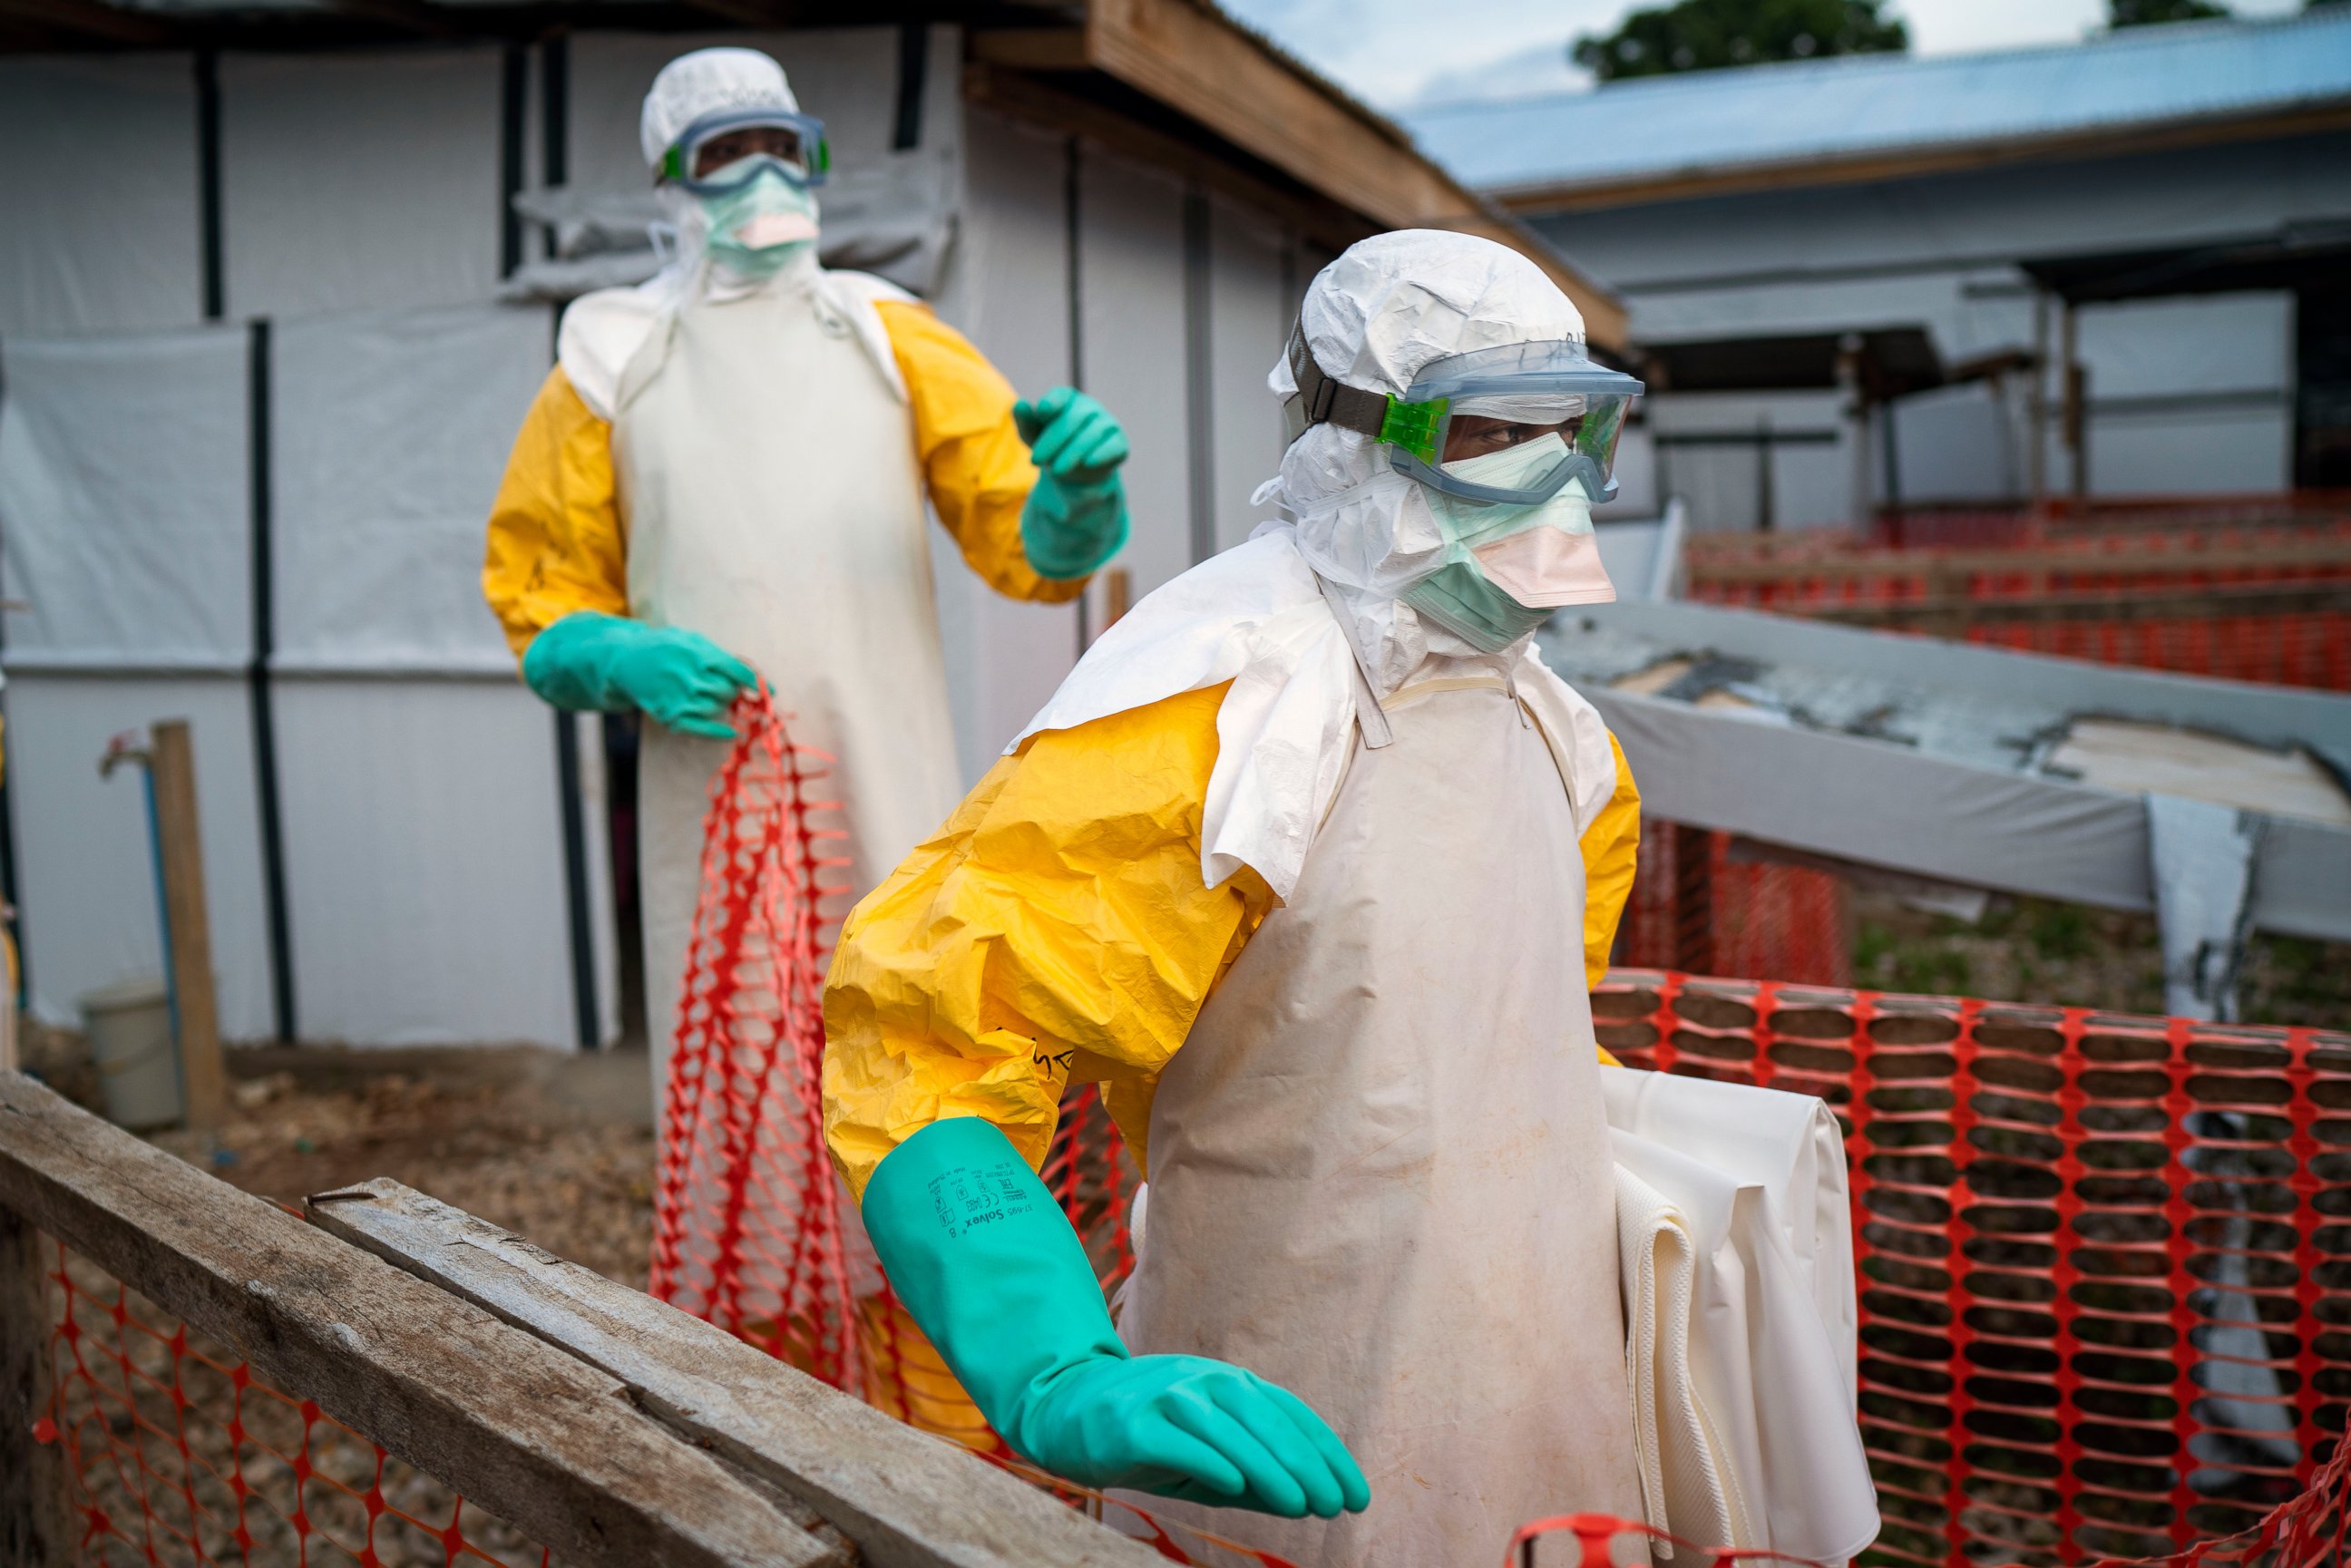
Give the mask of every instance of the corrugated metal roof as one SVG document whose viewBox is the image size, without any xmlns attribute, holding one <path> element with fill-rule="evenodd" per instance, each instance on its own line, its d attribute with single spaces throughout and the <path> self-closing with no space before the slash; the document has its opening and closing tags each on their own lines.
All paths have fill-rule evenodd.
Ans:
<svg viewBox="0 0 2351 1568">
<path fill-rule="evenodd" d="M 1425 150 L 1471 187 L 1495 192 L 1675 176 L 1876 152 L 1918 152 L 2282 110 L 2351 99 L 2351 4 L 2277 20 L 2167 25 L 2126 30 L 2070 46 L 1928 58 L 1874 55 L 1639 78 L 1586 91 L 1501 101 L 1435 106 L 1402 116 Z"/>
</svg>

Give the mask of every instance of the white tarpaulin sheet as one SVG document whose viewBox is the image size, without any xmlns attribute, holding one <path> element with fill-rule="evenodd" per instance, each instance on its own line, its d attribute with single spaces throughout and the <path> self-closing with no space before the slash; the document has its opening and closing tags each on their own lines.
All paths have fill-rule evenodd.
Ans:
<svg viewBox="0 0 2351 1568">
<path fill-rule="evenodd" d="M 218 676 L 157 678 L 27 674 L 12 671 L 5 690 L 5 756 L 25 958 L 34 1015 L 53 1025 L 77 1025 L 77 999 L 95 988 L 162 972 L 156 883 L 141 771 L 133 766 L 101 780 L 97 765 L 110 737 L 169 717 L 189 720 L 193 738 L 220 1029 L 229 1040 L 266 1039 L 272 1031 L 270 980 L 247 688 L 241 679 Z"/>
<path fill-rule="evenodd" d="M 273 667 L 284 671 L 459 672 L 508 675 L 514 663 L 479 589 L 483 531 L 517 429 L 549 365 L 551 326 L 545 308 L 482 306 L 443 310 L 310 319 L 277 329 L 273 366 L 277 654 Z"/>
<path fill-rule="evenodd" d="M 568 1048 L 576 1039 L 553 725 L 549 710 L 520 684 L 283 680 L 276 691 L 294 965 L 303 1038 L 381 1045 L 524 1041 Z M 611 951 L 602 944 L 598 967 L 611 1019 Z M 601 812 L 592 812 L 588 831 L 601 838 Z"/>
<path fill-rule="evenodd" d="M 227 671 L 242 667 L 251 650 L 246 332 L 238 327 L 135 335 L 0 343 L 0 544 L 5 544 L 0 591 L 27 605 L 5 622 L 9 667 L 141 667 Z"/>
<path fill-rule="evenodd" d="M 234 316 L 383 309 L 488 300 L 497 285 L 502 228 L 499 147 L 500 51 L 487 45 L 461 50 L 373 51 L 361 55 L 225 56 L 220 63 L 227 309 Z"/>
<path fill-rule="evenodd" d="M 159 54 L 23 57 L 0 61 L 0 337 L 191 326 L 203 316 L 194 70 L 190 55 Z"/>
</svg>

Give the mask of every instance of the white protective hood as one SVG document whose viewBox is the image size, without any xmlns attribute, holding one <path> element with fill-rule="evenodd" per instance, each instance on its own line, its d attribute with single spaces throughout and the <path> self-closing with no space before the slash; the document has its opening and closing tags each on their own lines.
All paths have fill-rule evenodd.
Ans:
<svg viewBox="0 0 2351 1568">
<path fill-rule="evenodd" d="M 1211 887 L 1249 865 L 1286 900 L 1341 781 L 1361 700 L 1390 695 L 1421 674 L 1483 669 L 1503 676 L 1535 715 L 1570 786 L 1579 831 L 1589 825 L 1615 789 L 1614 753 L 1597 711 L 1543 665 L 1529 641 L 1488 656 L 1420 618 L 1395 596 L 1444 564 L 1443 544 L 1419 485 L 1389 472 L 1367 437 L 1318 423 L 1288 449 L 1280 476 L 1257 492 L 1293 520 L 1262 523 L 1247 543 L 1202 563 L 1147 596 L 1099 639 L 1008 752 L 1039 732 L 1070 727 L 1230 680 L 1218 717 L 1219 747 L 1205 808 L 1202 873 Z M 1315 277 L 1301 309 L 1308 344 L 1325 371 L 1353 384 L 1397 394 L 1434 359 L 1521 340 L 1582 339 L 1575 307 L 1526 258 L 1491 241 L 1441 231 L 1405 230 L 1374 236 L 1350 248 Z M 1278 397 L 1295 390 L 1285 357 L 1268 380 Z"/>
</svg>

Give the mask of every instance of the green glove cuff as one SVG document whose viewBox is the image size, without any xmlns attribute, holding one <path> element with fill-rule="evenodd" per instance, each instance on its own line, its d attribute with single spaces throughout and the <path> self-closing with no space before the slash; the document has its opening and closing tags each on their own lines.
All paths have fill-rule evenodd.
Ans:
<svg viewBox="0 0 2351 1568">
<path fill-rule="evenodd" d="M 910 1138 L 879 1163 L 862 1205 L 863 1219 L 892 1286 L 992 1426 L 1022 1453 L 1037 1452 L 1022 1427 L 1034 1390 L 1052 1374 L 1087 1359 L 1128 1357 L 1108 1315 L 1096 1274 L 1076 1234 L 1041 1181 L 998 1128 L 973 1116 L 938 1121 Z"/>
<path fill-rule="evenodd" d="M 1115 473 L 1098 484 L 1081 486 L 1060 480 L 1049 472 L 1040 472 L 1023 509 L 1020 526 L 1024 552 L 1030 566 L 1042 578 L 1066 581 L 1089 576 L 1119 552 L 1128 540 L 1131 525 L 1121 480 Z"/>
</svg>

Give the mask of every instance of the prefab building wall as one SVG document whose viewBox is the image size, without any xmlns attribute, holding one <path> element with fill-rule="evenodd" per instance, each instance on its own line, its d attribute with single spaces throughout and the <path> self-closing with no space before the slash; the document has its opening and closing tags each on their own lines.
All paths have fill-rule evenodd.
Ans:
<svg viewBox="0 0 2351 1568">
<path fill-rule="evenodd" d="M 382 1043 L 610 1040 L 621 1028 L 600 724 L 555 716 L 521 686 L 477 587 L 482 528 L 511 439 L 552 353 L 554 305 L 500 302 L 499 287 L 542 244 L 507 200 L 525 185 L 641 191 L 637 105 L 661 63 L 703 43 L 749 43 L 781 58 L 845 168 L 915 149 L 950 172 L 952 236 L 932 274 L 932 298 L 1029 395 L 1071 380 L 1107 402 L 1129 428 L 1134 538 L 1121 560 L 1137 596 L 1253 527 L 1248 495 L 1279 461 L 1279 413 L 1264 384 L 1303 284 L 1323 259 L 1279 212 L 1244 207 L 1141 160 L 962 102 L 959 35 L 937 26 L 913 50 L 895 26 L 765 35 L 576 34 L 550 44 L 193 57 L 184 53 L 0 58 L 0 135 L 20 150 L 0 178 L 0 574 L 5 572 L 7 861 L 35 1013 L 68 1022 L 83 992 L 162 966 L 140 781 L 95 768 L 108 737 L 171 716 L 193 719 L 224 1033 Z M 1100 582 L 1082 606 L 1018 606 L 994 596 L 933 536 L 961 764 L 974 778 L 1049 694 L 1111 609 Z"/>
</svg>

